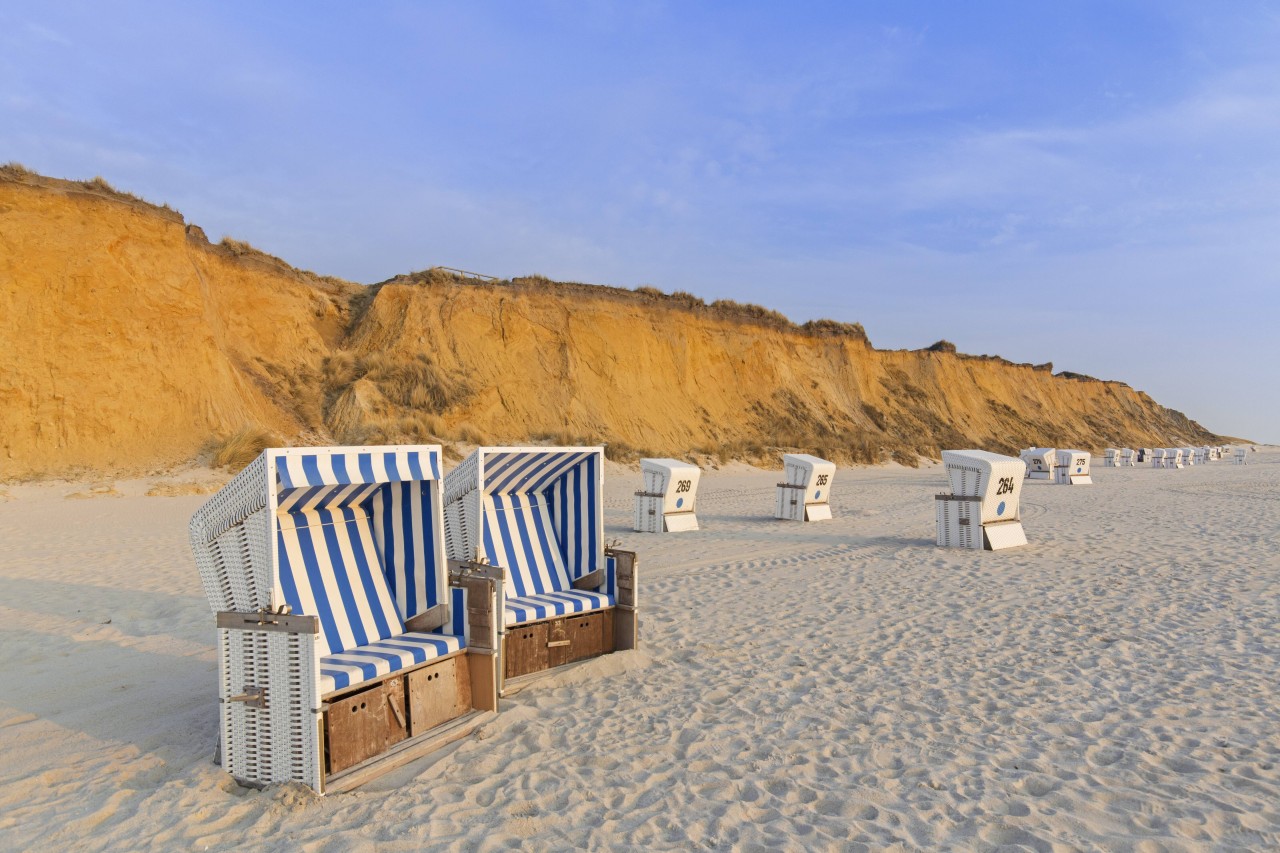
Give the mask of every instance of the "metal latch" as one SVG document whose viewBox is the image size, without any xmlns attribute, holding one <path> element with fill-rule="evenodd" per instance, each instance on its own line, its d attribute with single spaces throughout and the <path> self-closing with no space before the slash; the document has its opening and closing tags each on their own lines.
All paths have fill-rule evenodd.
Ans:
<svg viewBox="0 0 1280 853">
<path fill-rule="evenodd" d="M 243 703 L 248 707 L 262 709 L 267 708 L 266 697 L 266 690 L 247 685 L 244 693 L 229 697 L 225 700 L 226 702 Z"/>
</svg>

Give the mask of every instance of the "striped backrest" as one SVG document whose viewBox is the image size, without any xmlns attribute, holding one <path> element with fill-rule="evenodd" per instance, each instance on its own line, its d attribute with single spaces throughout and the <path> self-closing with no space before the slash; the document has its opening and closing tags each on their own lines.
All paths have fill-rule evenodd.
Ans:
<svg viewBox="0 0 1280 853">
<path fill-rule="evenodd" d="M 319 616 L 321 630 L 317 645 L 324 656 L 404 633 L 404 627 L 383 573 L 368 511 L 363 505 L 314 505 L 302 510 L 277 513 L 277 532 L 279 583 L 285 600 L 296 613 Z"/>
<path fill-rule="evenodd" d="M 563 473 L 547 490 L 551 500 L 560 552 L 572 578 L 578 578 L 588 574 L 600 567 L 599 561 L 603 558 L 603 534 L 602 501 L 599 479 L 599 456 L 591 455 L 573 468 Z"/>
<path fill-rule="evenodd" d="M 369 503 L 374 539 L 383 569 L 402 618 L 406 620 L 444 601 L 447 571 L 443 554 L 443 533 L 435 491 L 438 487 L 429 482 L 409 481 L 382 485 L 373 495 Z"/>
<path fill-rule="evenodd" d="M 484 499 L 485 524 L 484 547 L 491 562 L 506 569 L 515 596 L 522 596 L 567 591 L 571 586 L 563 557 L 557 544 L 549 506 L 544 495 L 534 494 L 487 495 Z"/>
</svg>

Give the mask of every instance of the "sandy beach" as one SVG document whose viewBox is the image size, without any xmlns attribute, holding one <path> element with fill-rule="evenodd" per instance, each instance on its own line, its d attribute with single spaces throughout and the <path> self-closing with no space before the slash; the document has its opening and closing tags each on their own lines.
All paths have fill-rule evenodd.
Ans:
<svg viewBox="0 0 1280 853">
<path fill-rule="evenodd" d="M 203 495 L 147 496 L 161 478 L 104 484 L 47 482 L 0 489 L 0 848 L 89 850 L 210 849 L 298 850 L 540 849 L 925 849 L 1130 850 L 1276 849 L 1280 842 L 1280 451 L 1265 449 L 1241 467 L 1224 461 L 1178 471 L 1095 467 L 1092 488 L 1026 483 L 1022 510 L 1029 546 L 999 553 L 936 549 L 932 495 L 945 489 L 942 467 L 841 469 L 833 493 L 834 521 L 804 525 L 770 520 L 778 473 L 740 467 L 704 473 L 699 497 L 702 532 L 661 537 L 630 532 L 631 502 L 639 474 L 613 465 L 606 478 L 606 532 L 641 554 L 642 649 L 591 661 L 504 700 L 501 716 L 477 734 L 351 793 L 318 799 L 299 787 L 241 789 L 213 763 L 216 699 L 213 622 L 186 542 L 186 524 Z"/>
</svg>

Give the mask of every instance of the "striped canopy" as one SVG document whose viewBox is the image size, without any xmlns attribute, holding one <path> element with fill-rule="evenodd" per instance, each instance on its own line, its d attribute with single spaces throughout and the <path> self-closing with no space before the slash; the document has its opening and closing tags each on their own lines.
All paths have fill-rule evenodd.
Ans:
<svg viewBox="0 0 1280 853">
<path fill-rule="evenodd" d="M 270 484 L 275 506 L 276 569 L 280 593 L 295 612 L 319 616 L 321 628 L 320 650 L 326 656 L 385 640 L 403 633 L 405 620 L 444 601 L 446 579 L 439 488 L 439 450 L 434 447 L 389 447 L 385 448 L 313 448 L 272 451 L 275 475 Z"/>
<path fill-rule="evenodd" d="M 521 494 L 533 494 L 541 492 L 577 466 L 600 455 L 600 451 L 596 449 L 548 449 L 542 450 L 537 449 L 519 450 L 500 450 L 488 451 L 482 456 L 483 466 L 482 492 L 486 495 Z"/>
</svg>

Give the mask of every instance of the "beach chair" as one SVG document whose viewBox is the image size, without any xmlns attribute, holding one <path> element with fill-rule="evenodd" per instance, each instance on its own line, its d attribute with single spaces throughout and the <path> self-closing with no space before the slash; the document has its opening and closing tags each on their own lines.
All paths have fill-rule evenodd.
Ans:
<svg viewBox="0 0 1280 853">
<path fill-rule="evenodd" d="M 1123 448 L 1120 452 L 1120 461 L 1119 463 L 1121 467 L 1134 467 L 1137 454 L 1133 448 Z"/>
<path fill-rule="evenodd" d="M 1056 453 L 1056 463 L 1054 469 L 1054 484 L 1078 485 L 1092 484 L 1090 473 L 1091 454 L 1082 450 L 1059 449 Z"/>
<path fill-rule="evenodd" d="M 1247 453 L 1246 449 L 1241 447 L 1242 448 L 1236 448 L 1234 452 L 1234 464 L 1241 465 L 1247 464 Z"/>
<path fill-rule="evenodd" d="M 979 450 L 946 450 L 942 455 L 951 488 L 951 494 L 937 494 L 935 499 L 937 546 L 997 550 L 1024 545 L 1027 541 L 1020 520 L 1020 495 L 1027 465 L 1020 459 Z"/>
<path fill-rule="evenodd" d="M 1106 448 L 1104 452 L 1103 467 L 1119 467 L 1120 450 L 1116 448 Z"/>
<path fill-rule="evenodd" d="M 640 460 L 644 489 L 635 493 L 634 531 L 652 533 L 694 531 L 699 530 L 696 514 L 697 493 L 701 470 L 695 465 L 672 459 L 646 459 Z"/>
<path fill-rule="evenodd" d="M 1184 462 L 1183 451 L 1179 448 L 1165 448 L 1164 455 L 1164 467 L 1171 469 L 1180 469 L 1184 468 Z"/>
<path fill-rule="evenodd" d="M 480 447 L 445 477 L 445 512 L 448 548 L 452 560 L 501 567 L 505 573 L 502 591 L 500 651 L 501 693 L 512 693 L 543 672 L 617 650 L 636 648 L 638 636 L 635 553 L 605 546 L 603 522 L 603 447 Z"/>
<path fill-rule="evenodd" d="M 1155 448 L 1148 451 L 1147 455 L 1153 468 L 1163 468 L 1165 451 L 1163 448 Z"/>
<path fill-rule="evenodd" d="M 1189 447 L 1179 448 L 1184 464 L 1189 467 L 1197 464 L 1195 448 Z"/>
<path fill-rule="evenodd" d="M 1020 457 L 1026 466 L 1026 479 L 1046 480 L 1052 479 L 1056 455 L 1056 450 L 1051 448 L 1030 448 L 1020 452 Z"/>
<path fill-rule="evenodd" d="M 492 717 L 497 708 L 497 610 L 501 584 L 495 570 L 481 568 L 450 578 L 445 557 L 438 446 L 269 448 L 194 513 L 189 529 L 194 558 L 217 625 L 220 764 L 240 782 L 251 785 L 295 781 L 322 793 L 346 790 L 465 735 Z"/>
<path fill-rule="evenodd" d="M 834 463 L 806 454 L 784 454 L 784 482 L 777 484 L 777 498 L 775 515 L 777 519 L 806 522 L 811 521 L 830 520 L 832 516 L 829 503 L 829 495 L 836 468 Z"/>
</svg>

